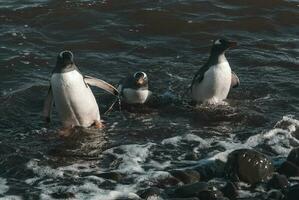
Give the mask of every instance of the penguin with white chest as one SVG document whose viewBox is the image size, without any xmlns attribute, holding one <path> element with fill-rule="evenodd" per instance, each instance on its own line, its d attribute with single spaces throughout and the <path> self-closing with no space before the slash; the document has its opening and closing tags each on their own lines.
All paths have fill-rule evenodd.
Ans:
<svg viewBox="0 0 299 200">
<path fill-rule="evenodd" d="M 229 41 L 224 39 L 218 39 L 213 42 L 213 44 L 208 61 L 204 66 L 200 68 L 193 78 L 191 86 L 191 90 L 192 100 L 198 103 L 216 104 L 220 103 L 225 99 L 226 99 L 231 88 L 237 87 L 240 84 L 239 79 L 236 75 L 231 69 L 229 64 L 225 56 L 225 51 L 230 48 L 236 46 L 236 42 Z"/>
<path fill-rule="evenodd" d="M 50 86 L 47 97 L 44 104 L 43 115 L 48 123 L 50 120 L 51 110 L 54 103 L 58 112 L 63 125 L 63 131 L 65 131 L 76 126 L 87 127 L 94 126 L 101 129 L 102 125 L 98 105 L 89 85 L 101 88 L 114 95 L 118 95 L 117 89 L 104 81 L 88 76 L 83 76 L 75 65 L 72 52 L 68 51 L 63 51 L 58 56 L 56 65 L 52 73 L 50 81 Z"/>
<path fill-rule="evenodd" d="M 123 101 L 128 104 L 141 104 L 145 103 L 148 99 L 151 93 L 148 89 L 148 78 L 145 72 L 137 72 L 133 74 L 120 81 L 118 88 L 118 90 L 120 94 Z"/>
</svg>

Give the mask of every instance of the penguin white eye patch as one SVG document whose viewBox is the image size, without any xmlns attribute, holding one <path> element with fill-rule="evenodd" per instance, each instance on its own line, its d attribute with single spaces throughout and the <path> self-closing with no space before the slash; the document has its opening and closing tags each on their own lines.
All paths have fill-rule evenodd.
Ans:
<svg viewBox="0 0 299 200">
<path fill-rule="evenodd" d="M 215 41 L 214 44 L 216 45 L 220 45 L 221 43 L 221 41 L 219 39 Z"/>
<path fill-rule="evenodd" d="M 62 58 L 63 58 L 63 54 L 66 53 L 70 53 L 71 55 L 71 57 L 73 57 L 73 53 L 70 51 L 66 50 L 61 52 L 60 52 L 59 56 Z"/>
<path fill-rule="evenodd" d="M 146 73 L 142 72 L 137 72 L 133 75 L 135 78 L 138 73 L 142 73 L 145 80 L 147 77 Z"/>
</svg>

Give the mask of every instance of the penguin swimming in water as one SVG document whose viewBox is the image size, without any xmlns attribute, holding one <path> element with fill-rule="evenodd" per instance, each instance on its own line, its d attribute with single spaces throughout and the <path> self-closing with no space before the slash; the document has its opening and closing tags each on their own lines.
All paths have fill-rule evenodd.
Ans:
<svg viewBox="0 0 299 200">
<path fill-rule="evenodd" d="M 145 72 L 137 72 L 133 74 L 120 81 L 118 88 L 118 90 L 120 94 L 123 101 L 128 104 L 142 104 L 146 102 L 149 97 L 151 93 L 148 89 L 148 78 Z"/>
<path fill-rule="evenodd" d="M 216 104 L 221 102 L 226 99 L 231 88 L 237 87 L 240 83 L 239 79 L 234 72 L 232 72 L 229 64 L 225 56 L 225 51 L 228 49 L 237 45 L 237 43 L 223 39 L 218 39 L 213 42 L 213 44 L 208 61 L 204 66 L 200 68 L 193 78 L 191 86 L 191 90 L 192 100 L 197 103 L 201 103 Z"/>
<path fill-rule="evenodd" d="M 55 104 L 63 125 L 63 131 L 77 126 L 86 127 L 94 126 L 101 129 L 102 125 L 98 105 L 89 85 L 101 88 L 114 95 L 118 95 L 118 90 L 111 85 L 99 79 L 88 76 L 83 76 L 77 67 L 74 62 L 74 57 L 72 51 L 62 51 L 58 56 L 56 65 L 52 73 L 50 81 L 50 86 L 47 97 L 44 104 L 43 115 L 48 123 L 50 120 L 51 110 L 54 104 Z"/>
</svg>

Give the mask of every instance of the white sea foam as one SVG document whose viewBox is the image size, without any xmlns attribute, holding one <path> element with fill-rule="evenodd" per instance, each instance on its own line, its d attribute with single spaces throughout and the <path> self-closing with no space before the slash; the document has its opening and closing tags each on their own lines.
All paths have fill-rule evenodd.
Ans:
<svg viewBox="0 0 299 200">
<path fill-rule="evenodd" d="M 182 164 L 191 164 L 178 157 L 174 158 L 166 153 L 162 155 L 163 161 L 154 160 L 156 148 L 160 145 L 172 145 L 176 148 L 189 143 L 195 144 L 193 151 L 200 154 L 203 150 L 208 152 L 205 156 L 205 158 L 198 161 L 192 161 L 192 165 L 197 164 L 201 165 L 210 164 L 216 164 L 215 161 L 219 160 L 226 162 L 228 154 L 236 149 L 247 148 L 255 148 L 261 145 L 267 145 L 273 148 L 278 155 L 285 157 L 290 150 L 292 145 L 299 144 L 297 139 L 291 135 L 299 126 L 299 121 L 290 116 L 284 116 L 275 126 L 273 129 L 252 136 L 242 143 L 236 136 L 232 134 L 228 137 L 213 136 L 208 139 L 204 139 L 189 132 L 187 134 L 165 139 L 157 144 L 153 143 L 121 145 L 107 150 L 103 152 L 103 156 L 112 155 L 116 158 L 119 163 L 114 171 L 122 173 L 131 179 L 131 184 L 122 184 L 111 180 L 111 183 L 116 184 L 114 188 L 105 189 L 100 185 L 108 180 L 93 175 L 108 169 L 101 169 L 97 163 L 89 162 L 76 163 L 71 165 L 59 167 L 55 169 L 48 166 L 41 166 L 39 160 L 33 159 L 27 163 L 27 167 L 35 173 L 37 176 L 26 180 L 28 184 L 35 184 L 42 192 L 40 199 L 52 199 L 51 194 L 57 192 L 63 191 L 73 193 L 76 199 L 98 199 L 113 200 L 119 198 L 127 198 L 125 197 L 137 198 L 136 191 L 147 185 L 149 186 L 158 182 L 170 176 L 169 172 L 165 171 L 173 165 Z M 55 182 L 54 179 L 71 179 L 72 185 Z M 244 190 L 240 192 L 240 197 L 247 197 L 255 195 Z M 82 176 L 81 172 L 88 172 L 89 176 Z M 6 186 L 6 182 L 2 180 L 2 185 Z M 152 198 L 159 200 L 157 196 Z M 279 125 L 283 122 L 283 126 Z"/>
<path fill-rule="evenodd" d="M 7 195 L 7 196 L 0 198 L 0 200 L 22 200 L 23 198 L 19 196 L 13 195 Z"/>
<path fill-rule="evenodd" d="M 35 159 L 31 159 L 27 164 L 27 168 L 32 170 L 33 172 L 41 177 L 45 177 L 45 176 L 53 178 L 62 178 L 64 174 L 63 171 L 54 169 L 50 168 L 52 167 L 46 166 L 42 167 L 38 165 L 39 161 L 40 160 Z"/>
<path fill-rule="evenodd" d="M 209 141 L 207 140 L 205 140 L 198 136 L 193 134 L 186 134 L 182 136 L 177 136 L 170 138 L 169 138 L 162 140 L 161 144 L 163 145 L 170 144 L 174 146 L 179 146 L 181 142 L 188 142 L 193 141 L 198 142 L 200 143 L 198 148 L 208 148 L 209 146 Z"/>
<path fill-rule="evenodd" d="M 122 163 L 119 165 L 118 170 L 119 172 L 128 173 L 140 172 L 139 173 L 144 172 L 144 170 L 142 167 L 142 165 L 150 154 L 150 148 L 155 144 L 151 143 L 148 143 L 144 145 L 130 144 L 132 145 L 121 145 L 121 146 L 109 149 L 103 152 L 105 154 L 111 154 L 117 157 L 122 159 Z M 122 152 L 125 152 L 120 154 L 115 152 L 115 148 L 124 151 Z"/>
<path fill-rule="evenodd" d="M 0 178 L 0 194 L 3 194 L 8 191 L 9 187 L 7 184 L 7 180 L 3 178 Z"/>
</svg>

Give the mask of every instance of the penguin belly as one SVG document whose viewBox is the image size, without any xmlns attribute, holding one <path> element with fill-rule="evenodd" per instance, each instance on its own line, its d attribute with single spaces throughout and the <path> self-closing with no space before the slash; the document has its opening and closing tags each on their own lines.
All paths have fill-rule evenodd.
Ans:
<svg viewBox="0 0 299 200">
<path fill-rule="evenodd" d="M 123 90 L 123 96 L 126 103 L 133 104 L 143 104 L 147 99 L 149 94 L 149 90 L 145 89 L 136 89 L 126 88 L 124 89 Z"/>
<path fill-rule="evenodd" d="M 74 70 L 69 72 L 63 73 L 54 73 L 51 78 L 51 83 L 54 99 L 55 105 L 62 121 L 64 127 L 77 126 L 90 127 L 96 120 L 100 121 L 100 115 L 98 106 L 95 98 L 89 86 L 85 83 L 82 75 L 78 71 Z"/>
<path fill-rule="evenodd" d="M 230 89 L 231 83 L 231 69 L 228 62 L 224 62 L 210 67 L 208 71 L 204 74 L 204 76 L 203 80 L 199 83 L 193 85 L 192 90 L 192 98 L 197 102 L 199 102 L 211 104 L 216 104 L 222 101 L 227 98 Z"/>
</svg>

